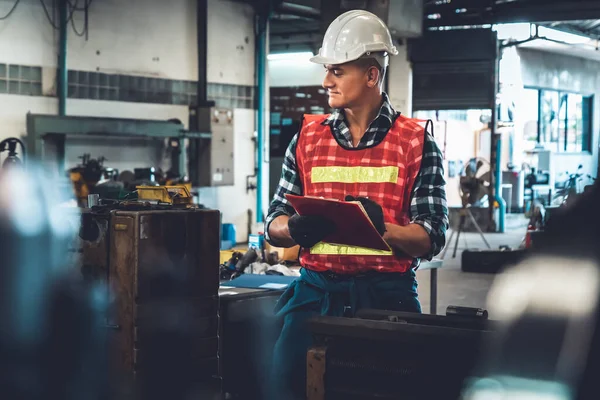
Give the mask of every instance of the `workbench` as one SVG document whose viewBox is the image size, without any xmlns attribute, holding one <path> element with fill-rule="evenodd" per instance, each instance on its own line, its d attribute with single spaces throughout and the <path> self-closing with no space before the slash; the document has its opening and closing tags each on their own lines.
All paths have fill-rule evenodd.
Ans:
<svg viewBox="0 0 600 400">
<path fill-rule="evenodd" d="M 443 261 L 439 259 L 434 259 L 430 261 L 421 261 L 418 270 L 430 270 L 430 314 L 435 315 L 437 312 L 437 270 L 442 267 Z"/>
<path fill-rule="evenodd" d="M 443 266 L 443 260 L 439 259 L 434 259 L 430 261 L 421 261 L 418 270 L 430 270 L 430 314 L 434 315 L 437 314 L 437 270 Z M 287 286 L 286 283 L 290 283 L 294 278 L 290 277 L 284 277 L 272 276 L 266 279 L 268 281 L 277 282 L 271 287 L 265 287 L 271 289 L 283 289 Z M 254 288 L 261 288 L 260 284 L 265 280 L 265 276 L 259 277 L 261 275 L 253 276 L 251 275 L 247 276 L 244 276 L 243 280 L 249 279 L 250 285 L 245 287 Z M 235 284 L 230 284 L 225 281 L 221 284 L 225 286 L 231 285 L 238 286 Z M 257 281 L 259 284 L 253 284 L 253 280 Z"/>
</svg>

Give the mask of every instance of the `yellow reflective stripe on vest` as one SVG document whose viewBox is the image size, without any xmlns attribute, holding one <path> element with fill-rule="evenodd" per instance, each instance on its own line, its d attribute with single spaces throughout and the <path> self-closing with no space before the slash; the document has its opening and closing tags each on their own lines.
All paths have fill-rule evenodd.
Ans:
<svg viewBox="0 0 600 400">
<path fill-rule="evenodd" d="M 393 252 L 390 250 L 383 250 L 373 249 L 361 247 L 342 245 L 333 244 L 320 242 L 310 249 L 310 254 L 331 255 L 356 256 L 361 255 L 386 256 L 392 256 Z"/>
<path fill-rule="evenodd" d="M 338 182 L 341 183 L 396 183 L 398 179 L 398 174 L 399 168 L 395 166 L 378 167 L 358 166 L 354 167 L 334 166 L 328 167 L 313 167 L 311 170 L 311 179 L 312 183 Z"/>
</svg>

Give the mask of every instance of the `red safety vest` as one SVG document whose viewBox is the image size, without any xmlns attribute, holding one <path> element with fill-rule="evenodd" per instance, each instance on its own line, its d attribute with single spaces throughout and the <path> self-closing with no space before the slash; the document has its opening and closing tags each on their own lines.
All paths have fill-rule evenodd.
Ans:
<svg viewBox="0 0 600 400">
<path fill-rule="evenodd" d="M 381 143 L 365 149 L 346 149 L 337 142 L 329 125 L 321 125 L 328 115 L 306 115 L 298 138 L 296 153 L 297 169 L 302 182 L 304 195 L 342 200 L 348 195 L 368 197 L 383 207 L 385 222 L 403 225 L 409 224 L 409 212 L 412 190 L 421 165 L 425 130 L 420 121 L 399 115 Z M 320 242 L 311 249 L 301 249 L 300 262 L 303 267 L 317 271 L 330 271 L 342 274 L 355 274 L 369 271 L 392 272 L 406 272 L 413 262 L 413 258 L 405 255 L 399 255 L 392 252 L 351 246 L 344 246 Z"/>
</svg>

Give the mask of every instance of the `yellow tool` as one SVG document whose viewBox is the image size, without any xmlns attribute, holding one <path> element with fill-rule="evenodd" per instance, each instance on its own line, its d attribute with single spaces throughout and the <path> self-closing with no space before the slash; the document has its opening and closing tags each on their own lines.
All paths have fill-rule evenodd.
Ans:
<svg viewBox="0 0 600 400">
<path fill-rule="evenodd" d="M 193 206 L 193 199 L 188 188 L 184 185 L 175 185 L 173 186 L 136 186 L 139 201 L 156 201 L 159 203 L 175 205 Z"/>
<path fill-rule="evenodd" d="M 164 182 L 165 186 L 185 186 L 190 194 L 192 191 L 192 183 L 190 182 L 186 182 L 181 179 L 167 179 L 165 183 Z"/>
</svg>

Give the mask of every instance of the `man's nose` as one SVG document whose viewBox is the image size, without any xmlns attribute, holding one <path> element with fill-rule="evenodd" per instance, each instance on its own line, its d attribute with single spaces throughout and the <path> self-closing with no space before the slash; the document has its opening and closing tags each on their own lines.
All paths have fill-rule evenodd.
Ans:
<svg viewBox="0 0 600 400">
<path fill-rule="evenodd" d="M 330 72 L 327 71 L 324 78 L 322 85 L 322 87 L 326 89 L 330 89 L 334 87 L 334 84 L 332 78 L 331 80 Z"/>
</svg>

